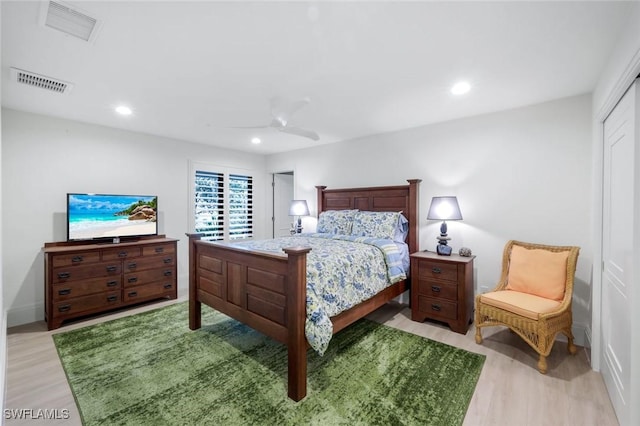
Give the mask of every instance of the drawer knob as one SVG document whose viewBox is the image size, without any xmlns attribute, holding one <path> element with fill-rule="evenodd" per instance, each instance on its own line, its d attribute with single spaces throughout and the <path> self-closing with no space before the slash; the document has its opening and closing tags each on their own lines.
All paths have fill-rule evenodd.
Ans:
<svg viewBox="0 0 640 426">
<path fill-rule="evenodd" d="M 137 282 L 138 278 L 137 280 L 137 277 L 130 277 L 129 279 L 128 277 L 128 282 L 131 283 Z"/>
<path fill-rule="evenodd" d="M 129 252 L 123 251 L 122 251 L 118 253 L 118 257 L 120 258 L 124 258 L 127 257 L 128 253 Z"/>
<path fill-rule="evenodd" d="M 164 287 L 165 289 L 169 289 L 172 288 L 172 284 L 165 284 Z"/>
<path fill-rule="evenodd" d="M 164 271 L 164 276 L 170 276 L 172 275 L 172 271 Z"/>
<path fill-rule="evenodd" d="M 58 307 L 58 311 L 61 312 L 66 312 L 70 310 L 71 309 L 71 305 L 62 305 Z"/>
<path fill-rule="evenodd" d="M 83 256 L 79 255 L 72 257 L 72 263 L 78 263 L 83 261 Z"/>
<path fill-rule="evenodd" d="M 65 279 L 70 278 L 71 274 L 68 272 L 61 272 L 63 273 L 58 273 L 57 275 L 59 279 Z"/>
<path fill-rule="evenodd" d="M 440 268 L 436 267 L 433 267 L 432 270 L 433 273 L 436 274 L 440 274 L 442 272 Z"/>
<path fill-rule="evenodd" d="M 129 298 L 130 297 L 133 297 L 137 296 L 137 292 L 136 291 L 132 291 L 128 293 Z"/>
<path fill-rule="evenodd" d="M 172 262 L 172 258 L 165 258 L 164 260 L 163 258 L 163 262 L 166 264 L 168 264 Z"/>
<path fill-rule="evenodd" d="M 162 247 L 156 247 L 155 249 L 155 253 L 162 253 L 164 250 L 164 248 Z"/>
<path fill-rule="evenodd" d="M 117 300 L 117 296 L 115 295 L 111 295 L 107 297 L 107 301 L 110 302 L 118 301 Z"/>
<path fill-rule="evenodd" d="M 128 264 L 128 268 L 131 269 L 135 269 L 137 267 L 137 263 L 136 262 L 132 262 Z"/>
<path fill-rule="evenodd" d="M 432 310 L 437 311 L 441 311 L 441 306 L 437 304 L 433 304 L 431 305 L 432 309 Z"/>
<path fill-rule="evenodd" d="M 117 285 L 117 281 L 108 281 L 107 284 L 108 287 L 113 287 Z"/>
<path fill-rule="evenodd" d="M 431 288 L 433 292 L 438 293 L 441 291 L 441 287 L 433 285 Z"/>
<path fill-rule="evenodd" d="M 112 265 L 106 267 L 107 272 L 113 272 L 117 271 L 117 267 Z"/>
<path fill-rule="evenodd" d="M 61 295 L 67 295 L 71 294 L 71 289 L 67 289 L 69 288 L 65 289 L 62 289 L 58 291 L 58 294 Z"/>
</svg>

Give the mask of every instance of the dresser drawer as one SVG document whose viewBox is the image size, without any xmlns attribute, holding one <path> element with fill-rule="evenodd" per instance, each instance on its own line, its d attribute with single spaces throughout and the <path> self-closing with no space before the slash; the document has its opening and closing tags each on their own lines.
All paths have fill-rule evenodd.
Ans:
<svg viewBox="0 0 640 426">
<path fill-rule="evenodd" d="M 121 287 L 121 275 L 110 277 L 103 277 L 79 281 L 73 281 L 66 283 L 57 284 L 52 287 L 52 297 L 55 302 L 101 292 L 112 291 L 119 291 Z"/>
<path fill-rule="evenodd" d="M 114 276 L 120 276 L 121 272 L 121 262 L 105 262 L 103 263 L 99 263 L 83 265 L 74 265 L 66 267 L 62 267 L 54 268 L 52 272 L 53 273 L 52 280 L 53 284 L 85 279 L 90 278 Z"/>
<path fill-rule="evenodd" d="M 81 297 L 71 299 L 71 300 L 54 303 L 53 308 L 52 316 L 58 316 L 71 315 L 87 311 L 98 309 L 110 309 L 117 306 L 121 303 L 120 295 L 120 291 L 115 292 L 99 293 L 98 294 Z"/>
<path fill-rule="evenodd" d="M 115 260 L 131 258 L 140 256 L 142 252 L 140 247 L 120 247 L 118 248 L 108 249 L 102 250 L 102 260 Z"/>
<path fill-rule="evenodd" d="M 145 256 L 133 259 L 124 260 L 124 269 L 125 273 L 128 272 L 143 271 L 143 270 L 173 266 L 175 263 L 175 253 L 167 253 L 163 255 Z"/>
<path fill-rule="evenodd" d="M 430 317 L 454 320 L 457 318 L 457 303 L 450 302 L 442 299 L 432 298 L 423 296 L 419 296 L 419 309 L 421 312 L 428 313 Z"/>
<path fill-rule="evenodd" d="M 161 297 L 164 295 L 170 295 L 174 293 L 175 289 L 175 284 L 171 279 L 166 281 L 160 281 L 144 285 L 127 288 L 125 290 L 123 300 L 126 302 L 130 302 L 143 299 L 157 297 Z"/>
<path fill-rule="evenodd" d="M 427 260 L 419 260 L 419 278 L 428 278 L 452 281 L 457 282 L 458 280 L 458 272 L 457 265 L 449 263 Z"/>
<path fill-rule="evenodd" d="M 438 298 L 447 299 L 456 302 L 458 298 L 458 288 L 457 283 L 446 282 L 430 280 L 418 279 L 418 294 L 434 298 Z"/>
<path fill-rule="evenodd" d="M 56 255 L 52 256 L 52 265 L 54 268 L 56 267 L 96 263 L 100 261 L 100 255 L 98 251 L 93 252 L 88 252 L 78 253 L 64 254 Z"/>
<path fill-rule="evenodd" d="M 175 253 L 175 244 L 170 243 L 168 244 L 164 244 L 152 245 L 143 247 L 143 256 L 147 256 L 154 255 L 170 253 Z"/>
<path fill-rule="evenodd" d="M 164 280 L 173 282 L 175 279 L 174 268 L 172 267 L 164 268 L 154 269 L 130 273 L 125 273 L 123 282 L 125 288 L 142 284 L 152 283 L 151 282 Z"/>
</svg>

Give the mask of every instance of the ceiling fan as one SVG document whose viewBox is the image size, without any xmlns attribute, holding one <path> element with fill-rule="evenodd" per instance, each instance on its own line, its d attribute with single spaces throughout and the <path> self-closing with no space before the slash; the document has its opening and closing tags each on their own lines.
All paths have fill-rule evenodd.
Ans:
<svg viewBox="0 0 640 426">
<path fill-rule="evenodd" d="M 281 132 L 295 135 L 311 139 L 315 141 L 319 140 L 319 136 L 316 132 L 298 127 L 289 125 L 290 117 L 296 112 L 311 102 L 308 97 L 295 101 L 288 101 L 279 97 L 275 97 L 270 100 L 272 120 L 269 124 L 256 126 L 242 126 L 233 128 L 242 128 L 246 129 L 251 128 L 272 128 Z"/>
</svg>

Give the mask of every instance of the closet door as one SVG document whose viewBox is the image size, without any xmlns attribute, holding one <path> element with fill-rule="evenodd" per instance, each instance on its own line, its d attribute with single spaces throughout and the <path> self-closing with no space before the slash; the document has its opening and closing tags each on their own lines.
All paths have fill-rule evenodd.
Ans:
<svg viewBox="0 0 640 426">
<path fill-rule="evenodd" d="M 638 145 L 638 84 L 636 81 L 630 88 L 604 122 L 603 207 L 603 220 L 602 327 L 603 355 L 602 374 L 621 426 L 629 424 L 633 404 L 638 404 L 638 401 L 632 401 L 632 367 L 633 338 L 637 324 L 633 324 L 632 318 L 635 314 L 632 308 L 634 296 L 640 289 L 634 287 L 634 260 L 636 245 L 637 231 L 633 228 L 639 224 L 634 222 L 637 202 L 636 198 L 638 177 L 634 175 Z M 639 297 L 635 296 L 636 303 Z"/>
</svg>

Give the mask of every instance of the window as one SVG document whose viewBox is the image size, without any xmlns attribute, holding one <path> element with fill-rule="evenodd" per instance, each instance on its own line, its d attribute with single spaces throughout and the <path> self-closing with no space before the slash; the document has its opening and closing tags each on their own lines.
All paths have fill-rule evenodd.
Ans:
<svg viewBox="0 0 640 426">
<path fill-rule="evenodd" d="M 252 177 L 232 174 L 229 177 L 229 239 L 234 239 L 249 238 L 253 236 L 253 181 Z"/>
<path fill-rule="evenodd" d="M 233 173 L 217 172 L 195 168 L 195 183 L 193 189 L 193 215 L 195 232 L 203 234 L 203 239 L 212 241 L 245 239 L 253 237 L 254 230 L 253 225 L 253 177 L 248 175 Z"/>
<path fill-rule="evenodd" d="M 196 171 L 195 178 L 195 189 L 194 193 L 195 209 L 195 232 L 204 234 L 204 239 L 211 240 L 224 240 L 224 183 L 222 174 L 203 171 Z"/>
</svg>

